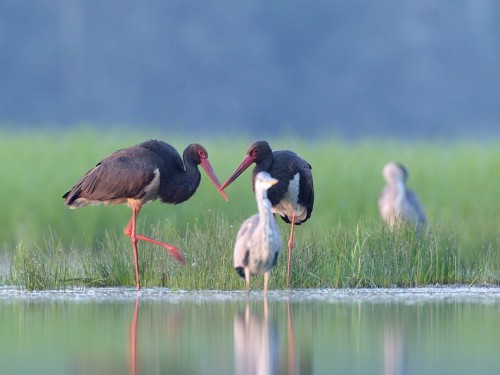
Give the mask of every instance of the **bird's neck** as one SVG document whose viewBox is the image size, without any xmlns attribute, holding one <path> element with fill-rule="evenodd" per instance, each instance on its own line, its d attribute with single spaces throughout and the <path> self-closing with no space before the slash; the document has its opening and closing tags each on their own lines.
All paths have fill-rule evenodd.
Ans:
<svg viewBox="0 0 500 375">
<path fill-rule="evenodd" d="M 396 200 L 399 204 L 404 200 L 406 193 L 406 187 L 403 181 L 397 181 L 394 185 L 396 193 Z"/>
<path fill-rule="evenodd" d="M 181 176 L 184 180 L 187 187 L 189 185 L 192 190 L 192 194 L 194 193 L 199 185 L 201 179 L 201 175 L 197 164 L 189 163 L 185 162 L 185 172 Z"/>
<path fill-rule="evenodd" d="M 260 172 L 263 171 L 270 171 L 271 167 L 273 163 L 273 159 L 272 156 L 267 158 L 262 159 L 255 163 L 255 166 L 253 170 L 253 176 L 254 176 Z"/>
<path fill-rule="evenodd" d="M 161 190 L 160 195 L 163 202 L 166 203 L 176 204 L 181 203 L 189 199 L 196 191 L 199 185 L 201 179 L 201 175 L 196 165 L 186 164 L 186 170 L 169 176 L 165 176 L 165 180 L 162 181 L 160 188 Z"/>
<path fill-rule="evenodd" d="M 274 219 L 272 211 L 272 207 L 271 202 L 267 199 L 267 195 L 266 191 L 263 191 L 262 194 L 256 194 L 256 197 L 259 215 L 259 225 L 263 226 L 265 231 L 269 227 L 269 223 Z"/>
<path fill-rule="evenodd" d="M 405 191 L 406 190 L 406 186 L 404 182 L 402 181 L 398 181 L 395 183 L 395 187 L 397 191 L 401 193 Z"/>
</svg>

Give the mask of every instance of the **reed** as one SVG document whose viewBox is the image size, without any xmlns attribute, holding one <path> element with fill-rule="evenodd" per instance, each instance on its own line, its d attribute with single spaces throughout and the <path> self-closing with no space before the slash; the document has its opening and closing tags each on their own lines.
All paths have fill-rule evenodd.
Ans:
<svg viewBox="0 0 500 375">
<path fill-rule="evenodd" d="M 472 255 L 462 251 L 456 235 L 447 228 L 439 228 L 418 237 L 412 227 L 390 232 L 378 223 L 359 223 L 355 228 L 340 226 L 319 232 L 298 229 L 296 247 L 293 255 L 292 288 L 407 287 L 437 284 L 499 284 L 500 252 L 492 246 L 485 253 Z M 139 243 L 140 273 L 143 286 L 161 286 L 177 289 L 211 289 L 232 290 L 244 288 L 244 282 L 232 268 L 232 250 L 236 228 L 220 223 L 220 215 L 214 214 L 207 215 L 208 221 L 188 229 L 182 234 L 173 230 L 165 232 L 158 223 L 151 230 L 151 234 L 164 241 L 173 240 L 186 254 L 186 266 L 181 266 L 164 250 L 148 243 Z M 11 275 L 7 278 L 7 282 L 30 289 L 63 288 L 67 286 L 134 286 L 133 260 L 129 240 L 123 236 L 107 235 L 105 239 L 87 247 L 66 249 L 59 241 L 47 241 L 44 246 L 30 248 L 20 243 L 13 256 Z M 286 256 L 282 255 L 271 276 L 270 289 L 282 289 L 286 287 Z M 254 278 L 251 285 L 255 288 L 262 288 L 262 278 Z M 280 225 L 283 237 L 288 234 L 288 226 Z"/>
</svg>

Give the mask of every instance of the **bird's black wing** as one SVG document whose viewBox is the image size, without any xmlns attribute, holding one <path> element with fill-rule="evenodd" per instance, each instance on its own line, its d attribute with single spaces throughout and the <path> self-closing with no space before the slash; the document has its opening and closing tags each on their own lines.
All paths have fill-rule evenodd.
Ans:
<svg viewBox="0 0 500 375">
<path fill-rule="evenodd" d="M 298 202 L 308 208 L 308 211 L 312 211 L 314 200 L 314 190 L 312 173 L 310 164 L 295 153 L 289 150 L 273 151 L 273 163 L 269 171 L 272 176 L 280 181 L 268 191 L 268 196 L 273 205 L 277 204 L 280 198 L 284 196 L 289 186 L 290 181 L 293 180 L 298 172 L 300 179 Z"/>
<path fill-rule="evenodd" d="M 294 179 L 295 175 L 298 173 L 297 166 L 297 161 L 298 157 L 294 152 L 286 150 L 278 151 L 273 152 L 273 161 L 268 171 L 272 177 L 277 179 L 278 183 L 271 187 L 267 192 L 267 196 L 273 206 L 277 205 L 282 198 L 286 195 L 290 181 Z M 256 174 L 261 171 L 256 168 L 254 169 L 253 178 L 255 179 Z"/>
<path fill-rule="evenodd" d="M 300 183 L 298 202 L 303 205 L 307 208 L 307 216 L 304 222 L 310 217 L 313 209 L 314 201 L 314 188 L 312 172 L 312 168 L 310 164 L 303 159 L 301 159 L 300 164 L 303 164 L 299 167 Z"/>
<path fill-rule="evenodd" d="M 132 198 L 139 198 L 144 195 L 145 189 L 155 176 L 156 165 L 150 151 L 139 146 L 135 146 L 126 149 L 120 150 L 107 157 L 97 164 L 94 168 L 87 172 L 81 180 L 73 187 L 71 191 L 65 194 L 66 202 L 69 206 L 75 200 L 79 198 L 85 199 L 91 201 L 106 201 L 115 199 Z"/>
</svg>

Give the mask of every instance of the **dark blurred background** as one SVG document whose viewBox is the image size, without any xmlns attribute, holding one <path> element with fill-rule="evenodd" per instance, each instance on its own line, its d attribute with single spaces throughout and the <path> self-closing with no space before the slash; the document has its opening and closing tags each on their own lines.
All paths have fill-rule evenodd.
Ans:
<svg viewBox="0 0 500 375">
<path fill-rule="evenodd" d="M 241 0 L 237 1 L 37 0 L 0 0 L 0 127 L 5 128 L 39 126 L 71 127 L 77 125 L 162 127 L 165 131 L 210 134 L 258 134 L 318 137 L 335 136 L 351 139 L 375 136 L 391 136 L 411 139 L 434 137 L 471 137 L 484 138 L 500 134 L 500 0 L 409 0 L 363 1 L 359 0 L 279 1 Z"/>
</svg>

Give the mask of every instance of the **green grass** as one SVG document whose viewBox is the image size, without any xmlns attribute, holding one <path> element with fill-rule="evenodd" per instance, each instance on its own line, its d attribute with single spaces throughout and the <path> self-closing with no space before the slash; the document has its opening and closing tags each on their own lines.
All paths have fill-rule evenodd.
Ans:
<svg viewBox="0 0 500 375">
<path fill-rule="evenodd" d="M 274 149 L 290 148 L 312 163 L 316 196 L 315 207 L 311 220 L 297 228 L 296 247 L 293 256 L 292 286 L 297 288 L 316 287 L 356 287 L 411 286 L 435 284 L 500 284 L 500 141 L 484 142 L 459 141 L 452 143 L 436 141 L 412 143 L 387 140 L 370 140 L 352 143 L 335 140 L 303 141 L 296 139 L 267 139 Z M 243 158 L 247 146 L 254 139 L 193 139 L 171 138 L 163 134 L 143 134 L 110 130 L 105 133 L 83 129 L 69 132 L 41 131 L 35 134 L 0 131 L 0 158 L 3 162 L 0 171 L 0 195 L 4 197 L 0 225 L 1 282 L 33 289 L 60 288 L 73 285 L 105 286 L 134 285 L 133 261 L 130 240 L 122 233 L 131 213 L 126 206 L 98 206 L 69 211 L 60 197 L 89 169 L 109 153 L 150 138 L 158 138 L 169 142 L 181 152 L 188 143 L 199 142 L 207 148 L 210 160 L 221 182 L 226 179 Z M 256 211 L 248 170 L 226 190 L 230 201 L 225 203 L 203 172 L 201 185 L 192 199 L 178 206 L 168 206 L 155 202 L 144 207 L 139 218 L 139 232 L 178 245 L 186 255 L 187 266 L 180 266 L 163 249 L 139 241 L 141 280 L 144 286 L 163 286 L 182 289 L 243 289 L 244 283 L 232 269 L 232 251 L 236 232 L 241 222 Z M 387 231 L 378 218 L 377 200 L 384 183 L 381 174 L 382 165 L 391 159 L 407 165 L 410 173 L 409 186 L 417 192 L 427 213 L 429 225 L 426 235 L 418 237 L 409 227 L 396 232 Z M 283 254 L 271 277 L 270 288 L 285 287 L 286 248 L 289 226 L 279 221 L 284 244 Z M 253 287 L 262 288 L 262 278 L 254 278 Z"/>
</svg>

